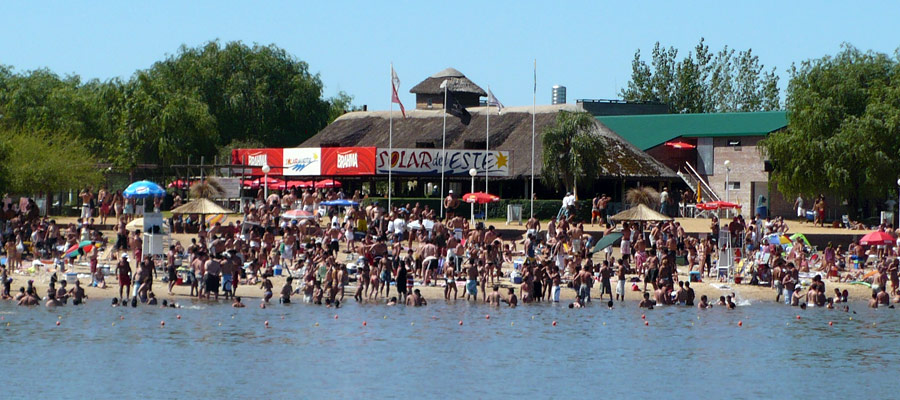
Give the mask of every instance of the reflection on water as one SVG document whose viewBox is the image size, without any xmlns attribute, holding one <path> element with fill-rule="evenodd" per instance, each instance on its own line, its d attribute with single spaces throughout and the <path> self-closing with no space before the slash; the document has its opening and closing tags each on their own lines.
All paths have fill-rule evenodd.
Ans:
<svg viewBox="0 0 900 400">
<path fill-rule="evenodd" d="M 878 382 L 880 394 L 894 392 L 892 366 L 900 362 L 896 343 L 900 336 L 900 311 L 852 306 L 857 313 L 820 309 L 801 310 L 773 304 L 756 304 L 731 311 L 720 308 L 709 310 L 672 307 L 640 311 L 633 302 L 610 311 L 602 306 L 573 311 L 561 305 L 539 305 L 507 310 L 467 304 L 435 304 L 422 308 L 390 307 L 349 304 L 339 310 L 300 305 L 237 309 L 213 305 L 181 309 L 115 308 L 96 302 L 80 307 L 22 309 L 5 302 L 0 304 L 4 365 L 2 373 L 5 392 L 83 398 L 137 397 L 140 393 L 155 398 L 208 397 L 406 397 L 473 398 L 537 394 L 541 397 L 584 397 L 585 383 L 602 384 L 604 396 L 633 394 L 686 397 L 702 388 L 703 398 L 772 398 L 779 387 L 801 389 L 816 382 L 818 393 L 846 393 L 848 381 L 862 394 L 869 390 L 867 382 Z M 54 371 L 52 382 L 41 371 Z"/>
</svg>

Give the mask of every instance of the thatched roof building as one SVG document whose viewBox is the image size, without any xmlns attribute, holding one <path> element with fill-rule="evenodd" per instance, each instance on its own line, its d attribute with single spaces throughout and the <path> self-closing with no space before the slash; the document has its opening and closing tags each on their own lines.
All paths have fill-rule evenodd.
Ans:
<svg viewBox="0 0 900 400">
<path fill-rule="evenodd" d="M 605 143 L 605 160 L 597 174 L 598 179 L 670 181 L 678 178 L 674 172 L 595 120 L 593 128 L 594 134 L 601 136 Z M 520 179 L 530 177 L 531 168 L 532 118 L 532 107 L 506 107 L 500 115 L 495 108 L 490 108 L 490 149 L 510 151 L 509 176 L 501 179 Z M 389 111 L 348 112 L 298 146 L 305 147 L 369 146 L 378 147 L 388 147 L 389 137 Z M 407 112 L 408 118 L 404 119 L 398 111 L 393 114 L 393 148 L 441 148 L 443 112 L 440 108 L 436 110 L 411 110 Z M 447 115 L 446 149 L 485 149 L 486 113 L 488 109 L 484 107 L 471 107 L 472 121 L 465 126 L 454 116 Z M 545 127 L 553 124 L 559 111 L 581 111 L 575 104 L 538 106 L 536 110 L 535 175 L 540 177 L 542 148 L 540 136 Z M 424 85 L 428 79 L 413 90 Z"/>
<path fill-rule="evenodd" d="M 453 68 L 446 68 L 414 86 L 410 89 L 410 93 L 416 94 L 416 108 L 425 110 L 432 109 L 442 109 L 444 90 L 440 87 L 443 81 L 448 81 L 448 88 L 455 93 L 458 100 L 464 107 L 469 107 L 478 106 L 480 98 L 488 95 L 485 91 L 459 71 Z"/>
</svg>

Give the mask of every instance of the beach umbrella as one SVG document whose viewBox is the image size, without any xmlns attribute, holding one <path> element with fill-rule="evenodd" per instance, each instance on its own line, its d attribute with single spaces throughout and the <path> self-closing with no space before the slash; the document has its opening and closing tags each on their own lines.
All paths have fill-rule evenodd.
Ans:
<svg viewBox="0 0 900 400">
<path fill-rule="evenodd" d="M 697 208 L 703 210 L 710 210 L 729 209 L 742 208 L 742 206 L 738 204 L 730 202 L 722 201 L 711 201 L 713 202 L 699 203 L 696 206 Z"/>
<path fill-rule="evenodd" d="M 206 217 L 206 222 L 207 226 L 209 226 L 214 225 L 214 224 L 223 222 L 227 219 L 227 215 L 225 214 L 211 214 Z"/>
<path fill-rule="evenodd" d="M 295 210 L 290 210 L 282 214 L 281 218 L 294 220 L 303 219 L 315 219 L 314 213 L 299 209 L 293 209 Z"/>
<path fill-rule="evenodd" d="M 283 181 L 277 178 L 271 177 L 261 177 L 252 181 L 259 187 L 263 187 L 267 183 L 270 188 L 278 185 L 283 183 Z"/>
<path fill-rule="evenodd" d="M 775 234 L 771 234 L 773 235 L 768 235 L 767 238 L 768 243 L 778 245 L 790 244 L 793 242 L 789 238 L 783 235 Z"/>
<path fill-rule="evenodd" d="M 860 245 L 881 245 L 894 244 L 896 240 L 894 237 L 887 233 L 882 231 L 875 231 L 865 235 L 860 241 Z"/>
<path fill-rule="evenodd" d="M 73 258 L 91 251 L 94 246 L 93 241 L 87 240 L 76 244 L 67 249 L 64 256 L 68 258 Z"/>
<path fill-rule="evenodd" d="M 487 193 L 481 192 L 476 192 L 472 193 L 467 193 L 462 196 L 462 199 L 464 202 L 476 204 L 485 204 L 499 201 L 500 200 L 499 196 Z"/>
<path fill-rule="evenodd" d="M 801 240 L 806 246 L 811 246 L 804 234 L 800 233 L 796 233 L 789 237 L 791 241 Z"/>
<path fill-rule="evenodd" d="M 342 186 L 341 182 L 331 179 L 326 179 L 318 181 L 314 184 L 314 188 L 318 189 L 338 187 L 338 188 Z"/>
<path fill-rule="evenodd" d="M 320 205 L 327 206 L 336 206 L 343 207 L 356 206 L 360 204 L 351 200 L 343 199 L 337 199 L 335 200 L 325 201 L 320 203 Z"/>
<path fill-rule="evenodd" d="M 190 181 L 184 180 L 180 180 L 180 179 L 172 182 L 167 185 L 168 189 L 169 188 L 188 189 L 191 183 Z"/>
<path fill-rule="evenodd" d="M 124 197 L 129 198 L 145 199 L 152 197 L 158 197 L 165 196 L 166 193 L 164 189 L 154 182 L 144 180 L 131 183 L 123 192 Z"/>
<path fill-rule="evenodd" d="M 594 253 L 601 251 L 613 245 L 617 241 L 623 237 L 623 234 L 618 232 L 615 232 L 605 235 L 599 240 L 593 248 L 592 251 Z"/>
<path fill-rule="evenodd" d="M 692 149 L 696 148 L 696 146 L 682 141 L 675 141 L 673 142 L 666 142 L 665 145 L 671 147 L 675 149 Z"/>
<path fill-rule="evenodd" d="M 310 181 L 298 181 L 291 184 L 291 187 L 308 188 L 314 187 L 315 183 L 316 182 Z"/>
<path fill-rule="evenodd" d="M 229 214 L 233 211 L 222 207 L 210 200 L 205 198 L 200 198 L 191 201 L 170 211 L 174 214 L 199 214 L 203 215 L 220 214 Z"/>
<path fill-rule="evenodd" d="M 610 217 L 611 220 L 620 221 L 669 221 L 674 219 L 655 211 L 643 204 L 639 204 L 636 206 L 618 213 Z"/>
<path fill-rule="evenodd" d="M 258 183 L 254 180 L 242 180 L 241 182 L 244 187 L 245 188 L 256 189 L 259 187 Z"/>
</svg>

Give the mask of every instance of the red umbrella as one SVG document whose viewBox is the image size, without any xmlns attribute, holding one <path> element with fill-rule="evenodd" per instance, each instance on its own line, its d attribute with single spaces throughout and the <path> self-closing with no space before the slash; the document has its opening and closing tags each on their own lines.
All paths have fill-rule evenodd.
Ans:
<svg viewBox="0 0 900 400">
<path fill-rule="evenodd" d="M 673 142 L 666 142 L 665 145 L 676 149 L 692 149 L 696 148 L 696 146 L 682 141 L 677 141 Z"/>
<path fill-rule="evenodd" d="M 257 185 L 261 187 L 268 183 L 268 186 L 271 187 L 276 186 L 282 183 L 283 183 L 283 181 L 279 179 L 271 177 L 261 177 L 254 180 L 254 181 Z"/>
<path fill-rule="evenodd" d="M 865 235 L 860 241 L 860 245 L 879 245 L 894 244 L 896 240 L 894 237 L 887 233 L 882 231 L 875 231 Z"/>
<path fill-rule="evenodd" d="M 243 179 L 242 184 L 245 188 L 250 188 L 255 189 L 259 187 L 259 184 L 254 180 L 244 180 Z"/>
<path fill-rule="evenodd" d="M 293 209 L 295 210 L 290 210 L 281 215 L 282 218 L 295 220 L 300 219 L 314 219 L 315 217 L 313 213 L 299 209 Z"/>
<path fill-rule="evenodd" d="M 181 179 L 173 181 L 166 187 L 173 188 L 186 189 L 190 186 L 191 182 L 186 180 L 179 180 Z"/>
<path fill-rule="evenodd" d="M 501 199 L 497 196 L 492 194 L 481 192 L 475 192 L 473 193 L 468 193 L 462 196 L 462 201 L 469 203 L 484 204 L 498 201 Z"/>
<path fill-rule="evenodd" d="M 314 182 L 312 181 L 293 181 L 288 184 L 288 187 L 292 187 L 307 188 L 314 187 Z"/>
<path fill-rule="evenodd" d="M 738 204 L 724 201 L 714 201 L 712 202 L 700 203 L 696 205 L 697 208 L 703 210 L 733 209 L 738 208 L 742 208 L 742 206 Z"/>
<path fill-rule="evenodd" d="M 341 187 L 341 183 L 342 182 L 331 179 L 325 179 L 319 181 L 315 183 L 314 187 L 317 189 L 330 188 L 337 187 Z"/>
</svg>

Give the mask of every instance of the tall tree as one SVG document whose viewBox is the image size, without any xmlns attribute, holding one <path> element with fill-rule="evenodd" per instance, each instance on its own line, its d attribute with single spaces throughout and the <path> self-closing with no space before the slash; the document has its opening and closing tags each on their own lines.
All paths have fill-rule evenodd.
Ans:
<svg viewBox="0 0 900 400">
<path fill-rule="evenodd" d="M 849 212 L 855 216 L 866 200 L 883 199 L 894 192 L 897 175 L 896 165 L 900 162 L 900 64 L 883 53 L 862 52 L 846 43 L 837 55 L 805 61 L 798 67 L 792 67 L 787 96 L 788 126 L 786 130 L 770 134 L 760 145 L 761 149 L 773 162 L 775 169 L 771 176 L 780 191 L 790 196 L 800 194 L 816 195 L 822 192 L 831 193 L 847 200 Z"/>
<path fill-rule="evenodd" d="M 543 163 L 541 177 L 549 186 L 562 187 L 572 192 L 576 181 L 583 184 L 589 184 L 593 179 L 600 166 L 600 161 L 604 152 L 603 141 L 594 131 L 596 121 L 588 112 L 574 112 L 560 111 L 557 115 L 555 123 L 545 128 L 541 135 L 541 139 L 543 147 L 542 154 Z"/>
<path fill-rule="evenodd" d="M 650 66 L 642 60 L 640 50 L 636 51 L 632 64 L 632 77 L 620 94 L 626 101 L 657 101 L 667 103 L 673 113 L 683 113 L 775 110 L 780 108 L 778 81 L 774 68 L 768 73 L 751 50 L 741 51 L 736 58 L 733 50 L 726 47 L 713 55 L 702 37 L 697 46 L 680 61 L 676 60 L 678 51 L 672 47 L 666 48 L 656 43 L 652 51 Z"/>
</svg>

